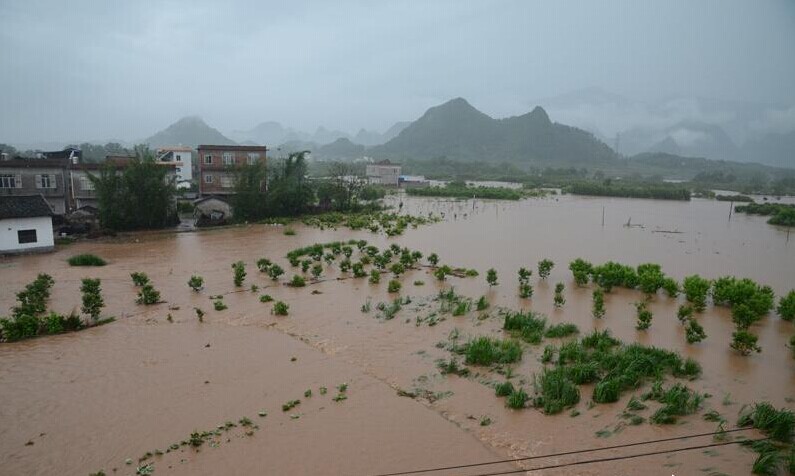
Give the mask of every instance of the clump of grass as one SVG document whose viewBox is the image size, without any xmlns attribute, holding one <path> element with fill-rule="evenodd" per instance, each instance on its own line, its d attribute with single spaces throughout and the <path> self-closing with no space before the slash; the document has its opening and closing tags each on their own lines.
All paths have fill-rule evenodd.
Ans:
<svg viewBox="0 0 795 476">
<path fill-rule="evenodd" d="M 746 356 L 754 352 L 761 353 L 761 347 L 757 344 L 758 340 L 757 336 L 746 330 L 739 329 L 732 333 L 732 340 L 730 347 L 738 352 L 742 355 Z"/>
<path fill-rule="evenodd" d="M 580 399 L 580 393 L 577 386 L 568 376 L 565 368 L 561 367 L 557 367 L 552 369 L 545 369 L 537 382 L 537 391 L 539 394 L 535 400 L 535 406 L 542 407 L 545 414 L 553 414 L 561 412 L 565 408 L 570 407 L 578 403 Z"/>
<path fill-rule="evenodd" d="M 629 401 L 626 407 L 627 411 L 639 411 L 644 410 L 648 407 L 643 403 L 636 396 L 632 396 Z"/>
<path fill-rule="evenodd" d="M 286 228 L 283 232 L 284 235 L 288 236 L 292 236 L 296 235 L 296 233 L 294 229 L 290 228 Z"/>
<path fill-rule="evenodd" d="M 213 306 L 216 311 L 222 311 L 227 309 L 228 308 L 226 304 L 224 303 L 223 299 L 219 297 L 219 298 L 214 300 L 213 302 Z"/>
<path fill-rule="evenodd" d="M 204 282 L 204 278 L 200 276 L 196 275 L 192 275 L 188 281 L 188 285 L 193 291 L 198 292 L 203 288 Z"/>
<path fill-rule="evenodd" d="M 130 274 L 130 275 L 133 282 L 135 286 L 143 286 L 149 283 L 150 280 L 147 274 L 142 272 L 134 272 Z"/>
<path fill-rule="evenodd" d="M 289 307 L 289 305 L 281 301 L 278 301 L 273 305 L 272 312 L 275 315 L 284 316 L 288 315 Z"/>
<path fill-rule="evenodd" d="M 657 396 L 656 400 L 664 405 L 649 418 L 651 422 L 657 424 L 670 424 L 675 423 L 678 416 L 690 415 L 699 410 L 704 399 L 703 395 L 697 393 L 680 383 L 677 383 Z"/>
<path fill-rule="evenodd" d="M 259 297 L 260 302 L 265 303 L 271 302 L 275 299 L 273 297 L 268 294 L 264 294 Z"/>
<path fill-rule="evenodd" d="M 151 305 L 160 302 L 160 293 L 150 284 L 146 282 L 141 288 L 138 293 L 137 302 L 138 304 Z"/>
<path fill-rule="evenodd" d="M 684 324 L 693 317 L 694 313 L 694 308 L 690 305 L 687 304 L 679 306 L 677 313 L 677 317 L 680 322 Z"/>
<path fill-rule="evenodd" d="M 601 287 L 597 287 L 593 292 L 592 297 L 593 302 L 592 309 L 592 314 L 595 318 L 600 319 L 604 316 L 606 312 L 605 308 L 604 297 L 604 292 Z"/>
<path fill-rule="evenodd" d="M 508 381 L 495 385 L 495 392 L 497 396 L 504 397 L 509 395 L 515 391 L 513 384 L 509 381 Z"/>
<path fill-rule="evenodd" d="M 426 283 L 422 280 L 415 280 L 413 283 L 414 286 L 424 286 L 425 284 Z"/>
<path fill-rule="evenodd" d="M 637 315 L 637 320 L 636 329 L 641 330 L 646 330 L 650 327 L 653 316 L 652 312 L 648 308 L 648 304 L 646 300 L 635 303 Z"/>
<path fill-rule="evenodd" d="M 704 329 L 694 318 L 690 318 L 685 328 L 686 335 L 686 339 L 689 344 L 699 343 L 707 337 Z"/>
<path fill-rule="evenodd" d="M 496 363 L 513 363 L 519 361 L 522 355 L 522 349 L 518 342 L 514 340 L 501 340 L 483 336 L 470 341 L 464 346 L 465 362 L 471 365 L 482 365 L 487 366 Z"/>
<path fill-rule="evenodd" d="M 305 278 L 299 275 L 294 275 L 289 283 L 290 286 L 295 287 L 304 287 L 306 284 Z"/>
<path fill-rule="evenodd" d="M 489 303 L 486 298 L 485 296 L 482 296 L 477 300 L 476 305 L 476 309 L 477 311 L 481 311 L 485 310 L 489 307 Z"/>
<path fill-rule="evenodd" d="M 565 289 L 565 285 L 562 283 L 557 283 L 555 287 L 555 292 L 553 302 L 555 307 L 558 308 L 562 307 L 566 301 L 563 293 Z"/>
<path fill-rule="evenodd" d="M 524 408 L 530 398 L 523 388 L 519 388 L 518 390 L 515 390 L 509 394 L 506 400 L 506 405 L 510 408 L 516 409 L 520 409 Z"/>
<path fill-rule="evenodd" d="M 437 362 L 437 366 L 439 369 L 441 374 L 444 375 L 452 374 L 465 377 L 469 375 L 470 373 L 469 369 L 461 366 L 456 359 L 452 358 L 448 360 L 441 359 Z"/>
<path fill-rule="evenodd" d="M 104 266 L 107 264 L 105 260 L 95 255 L 91 254 L 79 254 L 71 257 L 67 260 L 70 266 Z"/>
<path fill-rule="evenodd" d="M 377 309 L 382 312 L 384 320 L 389 320 L 393 319 L 398 312 L 402 309 L 402 301 L 400 297 L 396 297 L 392 302 L 388 304 L 384 303 L 380 303 L 377 305 Z"/>
<path fill-rule="evenodd" d="M 510 331 L 513 336 L 520 337 L 525 341 L 532 344 L 537 344 L 541 342 L 543 338 L 547 323 L 545 318 L 541 315 L 530 311 L 524 312 L 506 313 L 504 320 L 503 329 Z"/>
<path fill-rule="evenodd" d="M 389 293 L 395 293 L 399 292 L 402 286 L 400 282 L 394 279 L 389 281 L 387 289 Z"/>
<path fill-rule="evenodd" d="M 291 400 L 281 405 L 283 406 L 282 407 L 282 411 L 285 412 L 289 411 L 294 408 L 302 402 L 299 400 Z"/>
<path fill-rule="evenodd" d="M 471 301 L 468 299 L 462 299 L 457 302 L 452 311 L 452 316 L 461 316 L 467 314 L 471 309 Z"/>
<path fill-rule="evenodd" d="M 570 323 L 560 323 L 548 327 L 545 333 L 545 337 L 550 338 L 560 338 L 569 336 L 578 333 L 579 331 L 578 327 L 574 324 Z"/>
<path fill-rule="evenodd" d="M 203 320 L 205 313 L 202 309 L 198 308 L 194 308 L 194 310 L 196 314 L 199 321 L 199 322 L 203 322 Z"/>
<path fill-rule="evenodd" d="M 738 418 L 738 426 L 752 426 L 758 429 L 775 440 L 780 442 L 787 443 L 792 442 L 795 429 L 795 415 L 791 410 L 784 408 L 778 410 L 767 402 L 756 403 L 750 407 L 743 407 Z"/>
</svg>

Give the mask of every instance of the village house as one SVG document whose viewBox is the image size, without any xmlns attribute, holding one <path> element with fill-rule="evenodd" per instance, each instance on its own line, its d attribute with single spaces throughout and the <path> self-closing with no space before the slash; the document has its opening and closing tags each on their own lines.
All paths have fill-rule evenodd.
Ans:
<svg viewBox="0 0 795 476">
<path fill-rule="evenodd" d="M 193 179 L 193 163 L 192 156 L 193 150 L 188 147 L 164 147 L 157 150 L 156 155 L 157 162 L 161 164 L 170 164 L 175 166 L 176 178 L 178 188 L 189 188 Z"/>
<path fill-rule="evenodd" d="M 54 249 L 54 242 L 52 218 L 55 212 L 41 193 L 36 195 L 16 196 L 0 196 L 0 253 L 6 254 L 37 251 L 48 251 Z"/>
<path fill-rule="evenodd" d="M 376 185 L 392 186 L 396 187 L 399 186 L 399 181 L 401 173 L 401 166 L 398 164 L 394 164 L 387 160 L 382 160 L 382 161 L 366 165 L 366 175 L 368 183 Z"/>
<path fill-rule="evenodd" d="M 240 146 L 218 145 L 199 145 L 197 149 L 199 164 L 199 187 L 201 196 L 212 195 L 228 195 L 234 193 L 235 182 L 235 167 L 245 164 L 266 163 L 266 154 L 268 149 L 264 146 Z"/>
<path fill-rule="evenodd" d="M 70 161 L 69 157 L 51 158 L 10 158 L 0 161 L 0 196 L 19 196 L 42 195 L 56 214 L 62 215 L 70 211 L 70 186 L 69 175 Z"/>
</svg>

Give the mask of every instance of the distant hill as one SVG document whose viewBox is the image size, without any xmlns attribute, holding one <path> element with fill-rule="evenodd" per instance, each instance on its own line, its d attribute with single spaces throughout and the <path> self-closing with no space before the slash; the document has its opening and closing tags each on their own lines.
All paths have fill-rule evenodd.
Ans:
<svg viewBox="0 0 795 476">
<path fill-rule="evenodd" d="M 539 162 L 566 163 L 604 163 L 616 159 L 616 154 L 606 145 L 584 130 L 551 122 L 545 111 L 539 107 L 524 115 L 495 120 L 475 108 L 462 98 L 457 98 L 427 110 L 424 115 L 403 129 L 397 136 L 386 143 L 368 150 L 368 155 L 379 158 L 412 159 L 427 159 L 441 157 L 462 160 Z"/>
<path fill-rule="evenodd" d="M 356 144 L 346 138 L 340 138 L 333 142 L 322 146 L 318 148 L 313 152 L 313 156 L 320 159 L 333 159 L 356 158 L 363 157 L 365 150 L 365 145 Z"/>
<path fill-rule="evenodd" d="M 757 162 L 769 165 L 790 168 L 795 168 L 795 130 L 785 134 L 777 133 L 770 133 L 754 140 L 750 140 L 744 144 L 741 150 L 743 156 L 745 160 Z"/>
<path fill-rule="evenodd" d="M 694 157 L 704 157 L 719 160 L 737 160 L 739 156 L 738 148 L 726 133 L 720 126 L 692 121 L 684 121 L 670 127 L 664 132 L 665 138 L 650 148 L 649 152 L 662 152 Z"/>
<path fill-rule="evenodd" d="M 165 129 L 156 133 L 143 141 L 152 147 L 171 146 L 181 145 L 195 148 L 198 144 L 234 145 L 235 142 L 227 138 L 217 130 L 207 125 L 201 118 L 194 116 L 189 116 L 179 120 Z"/>
</svg>

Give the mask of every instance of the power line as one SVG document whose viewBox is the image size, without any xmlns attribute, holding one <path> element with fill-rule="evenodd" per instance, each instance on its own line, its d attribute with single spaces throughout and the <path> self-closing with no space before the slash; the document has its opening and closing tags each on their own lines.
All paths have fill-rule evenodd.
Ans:
<svg viewBox="0 0 795 476">
<path fill-rule="evenodd" d="M 576 454 L 616 449 L 631 447 L 656 443 L 660 443 L 700 437 L 751 430 L 753 428 L 737 428 L 715 432 L 709 432 L 652 440 L 595 448 L 577 450 L 518 458 L 498 460 L 487 462 L 475 463 L 442 467 L 427 468 L 423 469 L 379 474 L 372 476 L 401 476 L 415 474 L 467 468 L 485 466 L 503 463 L 513 463 L 538 459 L 565 456 Z"/>
<path fill-rule="evenodd" d="M 728 445 L 746 443 L 753 443 L 770 439 L 766 437 L 753 440 L 745 440 L 715 443 L 669 450 L 663 450 L 632 455 L 619 456 L 579 461 L 575 462 L 550 465 L 533 468 L 489 473 L 478 474 L 473 476 L 496 476 L 536 471 L 588 464 L 615 461 L 650 456 L 686 451 L 724 446 Z"/>
</svg>

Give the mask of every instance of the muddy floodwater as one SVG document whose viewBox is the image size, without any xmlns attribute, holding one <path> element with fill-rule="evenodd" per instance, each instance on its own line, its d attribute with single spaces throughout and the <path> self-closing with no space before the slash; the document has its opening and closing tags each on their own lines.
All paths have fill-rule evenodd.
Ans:
<svg viewBox="0 0 795 476">
<path fill-rule="evenodd" d="M 742 404 L 766 400 L 779 407 L 794 408 L 795 362 L 787 343 L 795 328 L 772 313 L 753 327 L 763 351 L 743 358 L 729 348 L 733 327 L 729 309 L 709 307 L 698 319 L 709 337 L 697 345 L 687 345 L 675 312 L 685 298 L 671 299 L 659 293 L 649 305 L 655 316 L 650 330 L 636 331 L 634 302 L 642 299 L 640 292 L 616 289 L 606 297 L 607 317 L 596 322 L 591 315 L 591 287 L 577 288 L 567 267 L 578 256 L 595 263 L 613 260 L 632 265 L 653 261 L 678 280 L 695 272 L 710 279 L 729 274 L 770 285 L 780 296 L 795 287 L 795 237 L 757 217 L 729 213 L 729 203 L 704 200 L 685 202 L 558 196 L 518 202 L 420 199 L 400 195 L 388 199 L 405 213 L 444 215 L 443 221 L 390 238 L 363 231 L 314 229 L 294 224 L 295 236 L 284 235 L 282 226 L 253 225 L 185 233 L 143 233 L 65 246 L 50 254 L 3 258 L 0 262 L 0 307 L 3 313 L 14 304 L 16 293 L 43 271 L 55 278 L 49 307 L 61 314 L 80 309 L 80 278 L 100 277 L 106 305 L 102 315 L 117 317 L 113 323 L 68 334 L 0 344 L 0 475 L 40 475 L 135 474 L 140 456 L 166 448 L 200 432 L 248 417 L 258 428 L 239 425 L 197 451 L 186 446 L 148 459 L 156 475 L 341 474 L 362 476 L 556 453 L 713 431 L 717 424 L 704 421 L 701 414 L 715 408 L 733 428 Z M 704 369 L 701 377 L 686 384 L 709 395 L 701 412 L 681 418 L 677 425 L 623 425 L 620 415 L 633 391 L 614 404 L 589 405 L 591 389 L 584 385 L 576 417 L 568 410 L 550 417 L 535 409 L 510 410 L 489 384 L 505 377 L 475 366 L 469 378 L 440 374 L 435 361 L 451 356 L 436 343 L 482 335 L 504 337 L 498 307 L 533 310 L 547 315 L 550 322 L 574 322 L 583 333 L 606 328 L 621 340 L 666 348 L 696 359 Z M 377 286 L 364 279 L 342 279 L 337 263 L 325 267 L 320 281 L 299 289 L 282 285 L 296 272 L 284 257 L 289 250 L 308 244 L 362 238 L 381 248 L 393 243 L 440 256 L 442 263 L 479 270 L 480 276 L 438 282 L 424 265 L 401 276 L 402 294 L 414 300 L 389 321 L 361 311 L 364 304 L 391 301 L 385 274 Z M 529 474 L 749 474 L 756 454 L 737 445 L 561 468 Z M 430 325 L 416 320 L 428 314 L 438 290 L 452 286 L 460 294 L 490 300 L 491 317 L 474 311 Z M 573 462 L 585 456 L 573 455 L 421 474 L 472 476 Z M 521 265 L 533 269 L 545 257 L 557 263 L 546 282 L 532 276 L 535 293 L 530 300 L 518 297 L 516 271 Z M 524 345 L 523 359 L 513 367 L 514 382 L 529 389 L 541 367 L 542 346 Z M 166 303 L 137 306 L 130 272 L 146 272 Z M 585 455 L 595 459 L 713 442 L 705 438 Z M 67 257 L 88 251 L 107 259 L 108 266 L 94 268 L 69 267 Z M 255 262 L 264 256 L 280 264 L 287 272 L 277 283 L 257 271 Z M 289 305 L 289 316 L 275 316 L 259 296 L 266 293 Z M 230 265 L 239 260 L 246 262 L 248 274 L 243 288 L 234 287 Z M 559 281 L 566 285 L 566 303 L 560 310 L 553 307 L 553 287 Z M 204 291 L 195 294 L 185 283 L 194 274 L 205 277 Z M 489 288 L 484 275 L 492 267 L 498 271 L 499 285 Z M 223 295 L 227 310 L 215 311 L 209 296 Z M 281 406 L 292 399 L 302 402 L 285 412 Z M 204 323 L 196 319 L 196 307 L 205 310 Z"/>
</svg>

